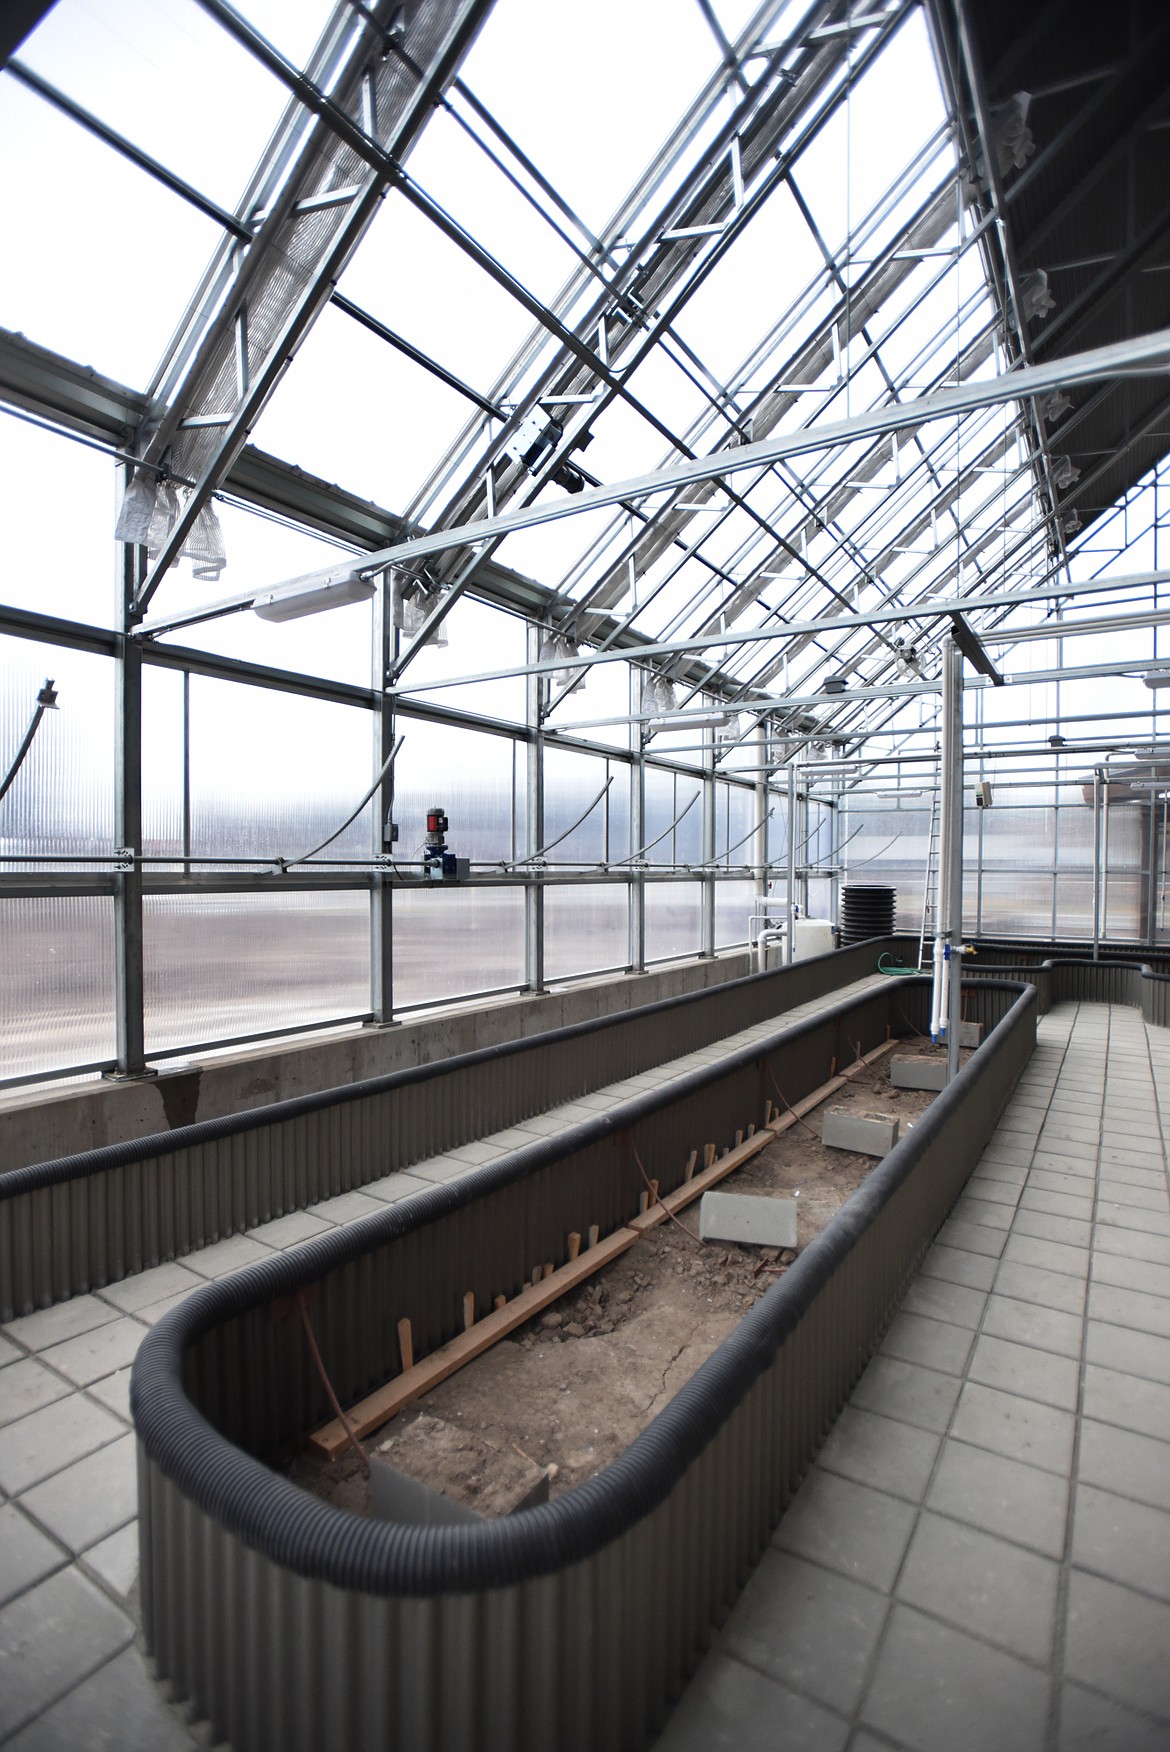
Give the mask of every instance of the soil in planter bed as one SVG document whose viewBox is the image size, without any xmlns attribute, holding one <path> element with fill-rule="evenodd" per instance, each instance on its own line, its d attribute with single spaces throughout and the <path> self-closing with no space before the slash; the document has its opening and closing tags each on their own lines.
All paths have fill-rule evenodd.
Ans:
<svg viewBox="0 0 1170 1752">
<path fill-rule="evenodd" d="M 673 1221 L 665 1221 L 609 1265 L 373 1433 L 364 1444 L 369 1454 L 389 1443 L 391 1464 L 417 1447 L 404 1434 L 422 1412 L 468 1437 L 444 1444 L 444 1454 L 430 1453 L 422 1481 L 473 1508 L 486 1508 L 494 1494 L 489 1457 L 492 1450 L 552 1469 L 549 1494 L 554 1497 L 585 1481 L 622 1452 L 732 1330 L 743 1315 L 796 1257 L 796 1253 L 698 1240 L 698 1200 Z M 819 1138 L 825 1107 L 850 1107 L 914 1122 L 934 1097 L 926 1092 L 894 1089 L 889 1082 L 889 1063 L 903 1054 L 931 1054 L 929 1043 L 915 1042 L 878 1061 L 720 1183 L 720 1191 L 798 1198 L 798 1252 L 808 1244 L 875 1166 L 875 1158 L 825 1147 Z M 367 1513 L 369 1488 L 352 1450 L 330 1463 L 302 1451 L 287 1470 L 293 1481 L 340 1506 Z M 402 1470 L 417 1471 L 413 1459 L 402 1459 Z"/>
</svg>

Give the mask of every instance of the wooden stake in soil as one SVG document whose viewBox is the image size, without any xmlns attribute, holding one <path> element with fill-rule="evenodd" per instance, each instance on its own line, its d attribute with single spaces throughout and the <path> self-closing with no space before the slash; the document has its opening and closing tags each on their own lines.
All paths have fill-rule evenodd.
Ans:
<svg viewBox="0 0 1170 1752">
<path fill-rule="evenodd" d="M 688 1182 L 692 1179 L 696 1169 L 698 1156 L 697 1150 L 692 1150 L 684 1171 L 684 1183 Z"/>
<path fill-rule="evenodd" d="M 493 1307 L 496 1312 L 502 1309 L 507 1305 L 507 1297 L 501 1294 L 494 1298 Z"/>
<path fill-rule="evenodd" d="M 464 1331 L 470 1330 L 475 1323 L 476 1314 L 475 1303 L 475 1295 L 473 1291 L 464 1293 L 463 1302 L 463 1311 Z"/>
<path fill-rule="evenodd" d="M 589 1251 L 556 1271 L 535 1268 L 533 1283 L 504 1306 L 497 1297 L 495 1311 L 478 1322 L 472 1332 L 465 1331 L 350 1409 L 347 1421 L 358 1437 L 367 1435 L 517 1327 L 635 1244 L 641 1234 L 673 1215 L 741 1165 L 851 1080 L 861 1067 L 853 1066 L 776 1116 L 766 1129 L 715 1161 L 715 1145 L 704 1146 L 705 1169 L 628 1224 L 610 1233 L 602 1243 L 598 1224 L 589 1228 Z M 350 1440 L 343 1424 L 336 1419 L 309 1437 L 310 1449 L 332 1459 Z M 893 1042 L 886 1042 L 864 1057 L 867 1066 L 889 1051 Z M 399 1343 L 410 1344 L 410 1321 L 399 1322 Z"/>
<path fill-rule="evenodd" d="M 576 1260 L 580 1252 L 581 1240 L 581 1235 L 577 1232 L 569 1232 L 567 1240 L 567 1254 L 570 1261 Z"/>
<path fill-rule="evenodd" d="M 413 1347 L 411 1322 L 409 1318 L 403 1318 L 398 1321 L 397 1326 L 401 1366 L 404 1372 L 413 1367 Z"/>
</svg>

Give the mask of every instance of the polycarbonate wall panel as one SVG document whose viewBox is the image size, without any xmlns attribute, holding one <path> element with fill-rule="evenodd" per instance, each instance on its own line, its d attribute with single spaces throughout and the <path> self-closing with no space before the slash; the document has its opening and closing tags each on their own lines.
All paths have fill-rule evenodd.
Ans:
<svg viewBox="0 0 1170 1752">
<path fill-rule="evenodd" d="M 697 954 L 701 947 L 701 889 L 697 883 L 681 882 L 647 883 L 645 918 L 646 958 L 648 962 Z"/>
<path fill-rule="evenodd" d="M 1032 874 L 985 871 L 982 880 L 981 933 L 990 936 L 1027 936 L 1047 938 L 1051 930 L 1053 895 L 1053 877 L 1039 872 Z M 968 919 L 969 926 L 975 921 Z"/>
<path fill-rule="evenodd" d="M 1102 936 L 1116 939 L 1132 940 L 1141 934 L 1141 902 L 1143 878 L 1132 875 L 1117 875 L 1111 867 L 1109 877 L 1102 890 Z"/>
<path fill-rule="evenodd" d="M 544 845 L 548 847 L 548 860 L 551 865 L 597 865 L 626 858 L 631 850 L 628 835 L 629 809 L 629 774 L 626 766 L 548 746 L 545 753 Z M 572 825 L 588 809 L 587 817 L 576 827 Z M 608 792 L 598 798 L 611 778 Z"/>
<path fill-rule="evenodd" d="M 146 1052 L 321 1022 L 369 1011 L 369 901 L 367 893 L 147 896 L 143 911 Z"/>
<path fill-rule="evenodd" d="M 520 888 L 445 887 L 438 883 L 415 892 L 397 891 L 393 897 L 394 1007 L 416 1006 L 505 987 L 518 987 L 524 979 L 524 895 Z"/>
<path fill-rule="evenodd" d="M 547 888 L 545 895 L 545 978 L 551 981 L 628 965 L 628 884 L 600 883 Z"/>
<path fill-rule="evenodd" d="M 394 813 L 401 831 L 396 853 L 407 865 L 420 860 L 425 837 L 427 811 L 439 805 L 449 818 L 448 848 L 477 862 L 506 862 L 524 853 L 523 836 L 526 750 L 507 737 L 489 735 L 402 717 L 398 726 L 405 739 L 395 765 Z M 516 803 L 516 825 L 513 833 L 513 797 Z"/>
<path fill-rule="evenodd" d="M 190 682 L 192 850 L 198 855 L 292 860 L 302 856 L 339 827 L 369 787 L 374 774 L 372 714 L 362 709 L 194 675 Z M 369 806 L 322 854 L 325 859 L 367 858 L 372 847 Z M 170 760 L 156 771 L 154 785 L 166 797 L 182 786 L 182 741 L 169 749 Z"/>
<path fill-rule="evenodd" d="M 699 780 L 648 766 L 645 775 L 645 829 L 642 844 L 651 848 L 646 853 L 648 862 L 655 865 L 695 864 L 702 858 L 702 819 L 701 784 Z"/>
<path fill-rule="evenodd" d="M 59 703 L 44 713 L 29 750 L 7 794 L 0 801 L 0 852 L 68 855 L 103 854 L 108 859 L 114 848 L 114 664 L 104 657 L 23 640 L 0 637 L 0 671 L 5 679 L 0 694 L 0 780 L 10 771 L 37 707 L 37 696 L 48 678 L 54 679 Z"/>
<path fill-rule="evenodd" d="M 755 837 L 754 833 L 755 801 L 753 793 L 737 786 L 716 784 L 716 855 L 722 863 L 736 866 L 753 864 L 755 857 Z"/>
<path fill-rule="evenodd" d="M 142 801 L 144 854 L 155 856 L 182 855 L 184 842 L 183 742 L 184 738 L 184 674 L 174 670 L 144 666 L 142 673 Z"/>
<path fill-rule="evenodd" d="M 0 899 L 0 1078 L 11 1078 L 112 1059 L 116 1052 L 114 1010 L 114 924 L 112 899 L 104 896 Z"/>
<path fill-rule="evenodd" d="M 1056 880 L 1056 932 L 1058 937 L 1089 941 L 1093 935 L 1093 883 L 1091 875 L 1069 875 L 1061 873 Z"/>
<path fill-rule="evenodd" d="M 717 948 L 745 943 L 748 939 L 749 915 L 758 910 L 755 885 L 752 881 L 717 881 L 715 888 L 715 940 Z"/>
</svg>

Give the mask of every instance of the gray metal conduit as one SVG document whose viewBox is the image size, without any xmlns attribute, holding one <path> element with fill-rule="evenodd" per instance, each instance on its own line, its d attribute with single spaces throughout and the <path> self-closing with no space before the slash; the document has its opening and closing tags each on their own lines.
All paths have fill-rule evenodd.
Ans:
<svg viewBox="0 0 1170 1752">
<path fill-rule="evenodd" d="M 905 949 L 901 938 L 877 941 L 643 1006 L 325 1091 L 0 1174 L 0 1320 L 102 1286 L 285 1214 L 369 1183 L 610 1083 L 689 1053 L 794 1006 L 817 999 L 874 970 L 879 953 Z"/>
<path fill-rule="evenodd" d="M 396 1372 L 395 1315 L 408 1306 L 428 1349 L 459 1331 L 462 1294 L 473 1283 L 478 1296 L 523 1280 L 533 1258 L 562 1258 L 566 1229 L 581 1226 L 581 1199 L 608 1229 L 638 1208 L 629 1134 L 669 1190 L 682 1179 L 687 1148 L 762 1114 L 770 1070 L 794 1099 L 821 1083 L 846 1038 L 868 1049 L 899 1018 L 920 1028 L 930 995 L 925 980 L 902 980 L 855 999 L 477 1173 L 198 1291 L 147 1335 L 134 1366 L 130 1396 L 139 1440 L 141 1576 L 145 1639 L 164 1679 L 239 1752 L 315 1752 L 327 1742 L 358 1752 L 639 1752 L 656 1733 L 742 1585 L 981 1152 L 1035 1045 L 1036 992 L 1019 981 L 982 982 L 970 996 L 993 1031 L 914 1127 L 630 1447 L 593 1479 L 549 1504 L 470 1527 L 417 1529 L 357 1516 L 299 1490 L 262 1460 L 327 1414 L 295 1320 L 278 1317 L 282 1299 L 314 1286 L 313 1323 L 343 1403 Z"/>
</svg>

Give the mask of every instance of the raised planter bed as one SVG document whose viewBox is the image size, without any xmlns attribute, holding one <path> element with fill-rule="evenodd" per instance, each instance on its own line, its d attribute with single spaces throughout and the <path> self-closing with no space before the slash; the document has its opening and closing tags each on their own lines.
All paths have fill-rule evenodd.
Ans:
<svg viewBox="0 0 1170 1752">
<path fill-rule="evenodd" d="M 398 1320 L 410 1313 L 417 1359 L 461 1331 L 466 1294 L 487 1306 L 530 1280 L 533 1261 L 563 1262 L 568 1232 L 611 1234 L 634 1219 L 643 1189 L 634 1149 L 667 1194 L 682 1185 L 695 1148 L 732 1146 L 735 1132 L 761 1123 L 775 1081 L 793 1103 L 824 1084 L 832 1067 L 923 1021 L 926 982 L 903 979 L 786 1030 L 560 1136 L 203 1290 L 157 1324 L 140 1349 L 131 1386 L 139 1442 L 143 1624 L 162 1676 L 240 1752 L 307 1752 L 334 1741 L 355 1749 L 611 1752 L 647 1745 L 746 1578 L 981 1151 L 1035 1044 L 1036 991 L 1017 982 L 979 982 L 967 1007 L 991 1029 L 982 1047 L 804 1252 L 621 1456 L 578 1488 L 545 1505 L 470 1526 L 415 1528 L 365 1518 L 328 1506 L 265 1463 L 330 1415 L 296 1316 L 301 1295 L 341 1403 L 351 1404 L 399 1372 Z"/>
</svg>

